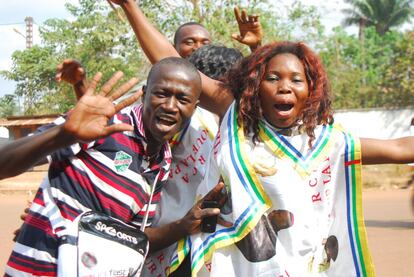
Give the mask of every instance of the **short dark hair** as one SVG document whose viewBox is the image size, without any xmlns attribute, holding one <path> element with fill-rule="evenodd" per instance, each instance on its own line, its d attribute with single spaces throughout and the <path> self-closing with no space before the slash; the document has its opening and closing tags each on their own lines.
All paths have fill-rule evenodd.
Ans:
<svg viewBox="0 0 414 277">
<path fill-rule="evenodd" d="M 148 86 L 155 72 L 161 67 L 165 65 L 173 65 L 177 68 L 184 68 L 188 74 L 193 77 L 196 82 L 199 82 L 201 89 L 201 78 L 195 66 L 187 60 L 180 57 L 168 57 L 159 61 L 152 66 L 148 74 L 147 81 L 147 86 Z"/>
<path fill-rule="evenodd" d="M 209 44 L 197 49 L 188 59 L 198 70 L 209 77 L 213 79 L 218 80 L 235 65 L 240 61 L 243 57 L 242 53 L 238 50 L 234 48 L 228 48 L 224 46 L 213 45 Z"/>
<path fill-rule="evenodd" d="M 173 41 L 174 43 L 174 45 L 176 45 L 178 41 L 179 34 L 182 28 L 183 28 L 187 26 L 192 26 L 194 25 L 199 26 L 207 30 L 204 25 L 201 24 L 196 22 L 188 22 L 186 23 L 185 23 L 179 26 L 176 31 L 174 35 Z"/>
</svg>

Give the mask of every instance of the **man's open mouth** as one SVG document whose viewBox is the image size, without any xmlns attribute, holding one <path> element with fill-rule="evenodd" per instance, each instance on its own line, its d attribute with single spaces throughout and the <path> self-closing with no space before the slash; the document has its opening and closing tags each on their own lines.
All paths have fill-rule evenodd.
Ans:
<svg viewBox="0 0 414 277">
<path fill-rule="evenodd" d="M 166 115 L 158 115 L 156 118 L 159 123 L 164 125 L 171 126 L 177 123 L 177 120 L 173 117 Z"/>
</svg>

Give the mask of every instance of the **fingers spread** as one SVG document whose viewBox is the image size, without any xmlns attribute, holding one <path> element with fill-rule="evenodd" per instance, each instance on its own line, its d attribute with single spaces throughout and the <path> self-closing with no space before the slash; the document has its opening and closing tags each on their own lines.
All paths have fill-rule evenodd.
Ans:
<svg viewBox="0 0 414 277">
<path fill-rule="evenodd" d="M 116 100 L 130 90 L 138 81 L 138 79 L 136 78 L 131 78 L 129 81 L 121 85 L 115 92 L 110 95 L 109 99 L 112 101 Z"/>
<path fill-rule="evenodd" d="M 123 123 L 119 123 L 121 124 L 116 124 L 105 127 L 103 131 L 103 136 L 108 136 L 114 133 L 119 132 L 128 131 L 132 131 L 134 130 L 133 126 Z"/>
<path fill-rule="evenodd" d="M 96 89 L 97 85 L 99 82 L 102 76 L 102 74 L 101 72 L 97 72 L 92 79 L 86 92 L 85 95 L 92 95 Z"/>
<path fill-rule="evenodd" d="M 243 23 L 247 23 L 248 21 L 247 11 L 244 9 L 242 11 L 241 18 L 243 22 Z"/>
<path fill-rule="evenodd" d="M 104 96 L 108 95 L 108 94 L 119 80 L 123 77 L 123 72 L 119 71 L 118 71 L 114 74 L 113 74 L 111 78 L 103 85 L 101 90 L 100 95 Z"/>
<path fill-rule="evenodd" d="M 130 105 L 134 103 L 140 98 L 142 94 L 142 89 L 131 96 L 119 103 L 115 106 L 115 111 L 117 112 Z"/>
<path fill-rule="evenodd" d="M 240 10 L 239 9 L 236 5 L 234 8 L 234 12 L 235 16 L 237 22 L 241 22 Z"/>
</svg>

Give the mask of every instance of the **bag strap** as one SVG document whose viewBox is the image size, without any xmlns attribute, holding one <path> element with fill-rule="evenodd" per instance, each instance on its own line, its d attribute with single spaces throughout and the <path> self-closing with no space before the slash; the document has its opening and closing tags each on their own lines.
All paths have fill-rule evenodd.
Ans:
<svg viewBox="0 0 414 277">
<path fill-rule="evenodd" d="M 156 185 L 158 181 L 160 173 L 161 173 L 161 169 L 160 169 L 156 176 L 152 186 L 151 189 L 151 191 L 149 201 L 147 205 L 147 207 L 140 229 L 143 233 L 144 232 L 148 218 L 149 215 L 150 205 L 152 201 L 152 200 Z"/>
</svg>

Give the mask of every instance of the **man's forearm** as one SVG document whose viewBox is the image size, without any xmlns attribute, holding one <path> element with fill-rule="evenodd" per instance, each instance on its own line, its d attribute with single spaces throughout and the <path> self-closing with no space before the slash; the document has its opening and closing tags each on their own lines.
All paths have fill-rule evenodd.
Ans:
<svg viewBox="0 0 414 277">
<path fill-rule="evenodd" d="M 179 220 L 160 227 L 151 228 L 147 228 L 145 231 L 148 237 L 150 244 L 150 253 L 155 252 L 162 249 L 167 247 L 183 238 L 187 236 L 188 234 L 181 225 Z"/>
<path fill-rule="evenodd" d="M 153 64 L 162 59 L 167 57 L 174 56 L 179 57 L 178 53 L 172 45 L 148 20 L 133 0 L 126 0 L 121 6 L 125 13 L 143 50 L 150 61 Z"/>
<path fill-rule="evenodd" d="M 22 173 L 43 159 L 49 154 L 59 149 L 70 145 L 76 142 L 73 136 L 66 133 L 63 129 L 63 125 L 59 125 L 41 133 L 16 140 L 5 145 L 0 148 L 0 179 L 12 177 Z"/>
<path fill-rule="evenodd" d="M 83 80 L 73 85 L 73 89 L 74 89 L 77 101 L 86 93 L 88 85 L 86 78 L 83 79 Z"/>
</svg>

